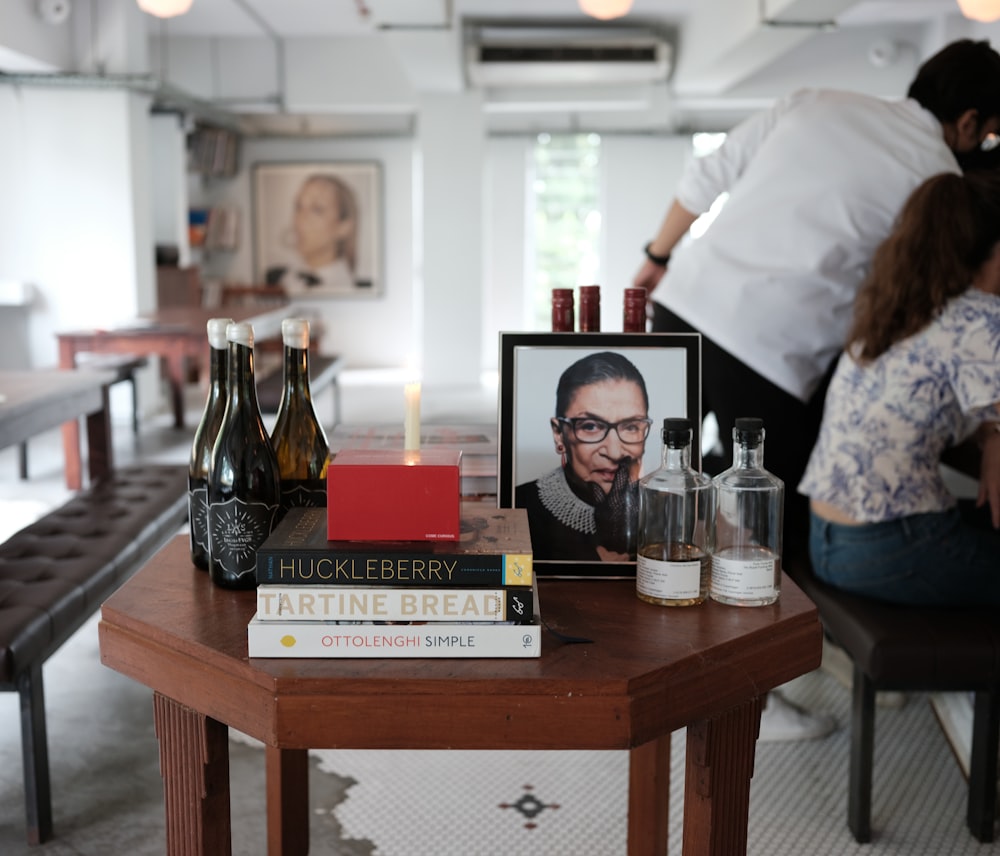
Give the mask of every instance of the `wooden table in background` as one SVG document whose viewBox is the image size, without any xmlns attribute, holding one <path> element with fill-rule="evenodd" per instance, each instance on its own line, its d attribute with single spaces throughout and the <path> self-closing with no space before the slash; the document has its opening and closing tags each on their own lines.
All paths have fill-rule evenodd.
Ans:
<svg viewBox="0 0 1000 856">
<path fill-rule="evenodd" d="M 166 804 L 168 853 L 217 855 L 231 852 L 227 727 L 233 727 L 265 743 L 267 787 L 268 854 L 306 854 L 309 847 L 308 748 L 539 750 L 630 750 L 628 855 L 663 856 L 667 845 L 670 733 L 687 726 L 684 856 L 737 856 L 746 852 L 750 784 L 763 695 L 769 690 L 820 665 L 821 629 L 814 606 L 787 577 L 778 605 L 742 609 L 710 603 L 690 608 L 657 608 L 636 599 L 633 580 L 541 580 L 539 588 L 543 619 L 560 634 L 589 637 L 591 644 L 568 644 L 545 632 L 540 659 L 248 659 L 246 626 L 255 608 L 255 593 L 224 591 L 191 565 L 187 538 L 179 535 L 103 605 L 99 632 L 102 663 L 152 688 Z"/>
<path fill-rule="evenodd" d="M 287 305 L 262 307 L 228 307 L 224 308 L 168 307 L 141 317 L 132 324 L 115 328 L 69 331 L 56 334 L 59 348 L 59 365 L 63 368 L 74 368 L 77 364 L 76 356 L 78 352 L 123 353 L 161 357 L 165 362 L 170 384 L 175 427 L 184 428 L 184 399 L 183 392 L 189 362 L 198 366 L 201 372 L 207 371 L 209 351 L 206 325 L 210 318 L 223 315 L 238 321 L 248 321 L 254 325 L 255 339 L 260 340 L 280 336 L 280 322 L 288 313 Z"/>
<path fill-rule="evenodd" d="M 114 372 L 92 370 L 33 369 L 20 371 L 0 370 L 0 448 L 20 444 L 71 419 L 74 430 L 71 435 L 63 432 L 66 485 L 74 491 L 82 486 L 82 467 L 78 417 L 85 416 L 88 448 L 88 472 L 91 482 L 109 473 L 113 467 L 108 386 L 114 378 Z"/>
</svg>

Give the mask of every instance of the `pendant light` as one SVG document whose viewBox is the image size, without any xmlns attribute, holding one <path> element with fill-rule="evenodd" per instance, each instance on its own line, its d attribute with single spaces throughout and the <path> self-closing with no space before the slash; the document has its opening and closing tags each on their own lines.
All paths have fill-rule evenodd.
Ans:
<svg viewBox="0 0 1000 856">
<path fill-rule="evenodd" d="M 621 17 L 628 13 L 633 5 L 633 0 L 578 0 L 581 10 L 592 17 L 604 20 L 608 20 Z"/>
<path fill-rule="evenodd" d="M 192 4 L 193 0 L 137 0 L 137 5 L 142 11 L 154 16 L 161 18 L 168 18 L 184 14 L 189 10 Z"/>
<path fill-rule="evenodd" d="M 964 16 L 969 19 L 981 22 L 992 22 L 1000 19 L 1000 0 L 957 0 L 959 8 Z"/>
</svg>

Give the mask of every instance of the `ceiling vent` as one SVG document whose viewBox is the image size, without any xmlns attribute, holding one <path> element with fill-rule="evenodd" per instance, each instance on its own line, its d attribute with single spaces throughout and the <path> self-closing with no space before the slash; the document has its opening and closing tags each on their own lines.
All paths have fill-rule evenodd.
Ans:
<svg viewBox="0 0 1000 856">
<path fill-rule="evenodd" d="M 662 35 L 637 27 L 508 25 L 490 24 L 467 24 L 465 30 L 466 71 L 470 85 L 486 87 L 514 86 L 595 85 L 637 84 L 667 80 L 671 65 L 672 48 Z"/>
</svg>

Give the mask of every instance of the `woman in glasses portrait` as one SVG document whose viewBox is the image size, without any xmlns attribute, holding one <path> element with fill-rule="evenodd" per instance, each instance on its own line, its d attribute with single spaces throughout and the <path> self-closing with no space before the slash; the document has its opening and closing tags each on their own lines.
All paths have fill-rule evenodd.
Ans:
<svg viewBox="0 0 1000 856">
<path fill-rule="evenodd" d="M 554 559 L 617 562 L 634 561 L 636 550 L 637 495 L 641 464 L 650 425 L 648 393 L 642 375 L 631 361 L 616 352 L 599 352 L 579 359 L 561 373 L 556 389 L 555 414 L 550 420 L 554 449 L 560 464 L 539 478 L 515 487 L 515 506 L 527 509 L 534 557 L 544 560 Z"/>
</svg>

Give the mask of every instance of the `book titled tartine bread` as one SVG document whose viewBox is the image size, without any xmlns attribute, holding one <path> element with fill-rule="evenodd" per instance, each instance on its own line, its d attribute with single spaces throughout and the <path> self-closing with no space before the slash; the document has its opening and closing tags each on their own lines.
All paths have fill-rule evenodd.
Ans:
<svg viewBox="0 0 1000 856">
<path fill-rule="evenodd" d="M 527 625 L 507 622 L 473 623 L 446 621 L 404 624 L 368 623 L 330 621 L 296 621 L 264 620 L 256 614 L 247 625 L 249 657 L 276 658 L 521 658 L 539 657 L 541 653 L 541 622 L 536 587 L 525 589 L 533 596 L 532 619 Z"/>
<path fill-rule="evenodd" d="M 526 510 L 518 508 L 493 508 L 481 502 L 463 502 L 461 506 L 460 535 L 458 541 L 330 541 L 327 537 L 326 508 L 293 507 L 257 551 L 256 576 L 258 584 L 366 586 L 373 585 L 419 587 L 479 586 L 483 587 L 530 586 L 533 578 L 532 550 Z"/>
</svg>

